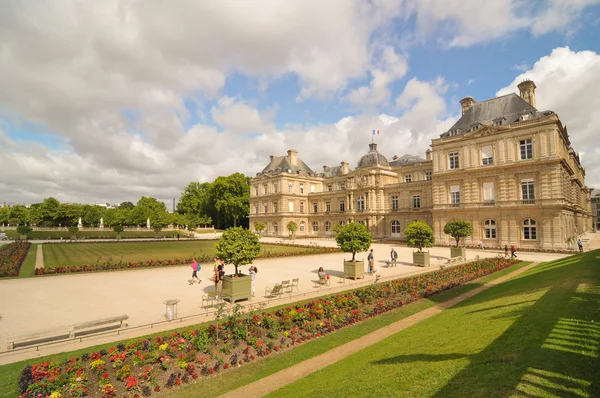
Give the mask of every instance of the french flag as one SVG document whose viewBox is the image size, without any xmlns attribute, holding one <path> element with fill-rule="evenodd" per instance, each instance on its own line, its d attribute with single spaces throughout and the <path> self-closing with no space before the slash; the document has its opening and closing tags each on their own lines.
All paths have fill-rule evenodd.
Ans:
<svg viewBox="0 0 600 398">
<path fill-rule="evenodd" d="M 379 135 L 380 134 L 380 130 L 373 130 L 372 133 L 373 131 L 373 135 Z"/>
</svg>

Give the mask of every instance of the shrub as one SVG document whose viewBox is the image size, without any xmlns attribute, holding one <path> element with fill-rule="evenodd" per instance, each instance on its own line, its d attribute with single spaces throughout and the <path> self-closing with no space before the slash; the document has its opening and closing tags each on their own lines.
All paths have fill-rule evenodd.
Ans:
<svg viewBox="0 0 600 398">
<path fill-rule="evenodd" d="M 352 253 L 352 261 L 355 261 L 355 253 L 365 251 L 370 247 L 372 240 L 372 236 L 371 234 L 364 225 L 356 222 L 352 222 L 345 225 L 337 230 L 335 239 L 338 245 L 343 252 Z"/>
<path fill-rule="evenodd" d="M 418 252 L 422 252 L 422 249 L 425 248 L 432 247 L 435 241 L 432 229 L 425 223 L 421 221 L 415 221 L 407 225 L 405 232 L 405 236 L 409 247 L 417 248 Z"/>
<path fill-rule="evenodd" d="M 443 232 L 450 235 L 456 240 L 456 247 L 458 247 L 460 239 L 472 235 L 473 231 L 473 227 L 471 223 L 463 220 L 452 220 L 447 223 L 444 227 Z"/>
</svg>

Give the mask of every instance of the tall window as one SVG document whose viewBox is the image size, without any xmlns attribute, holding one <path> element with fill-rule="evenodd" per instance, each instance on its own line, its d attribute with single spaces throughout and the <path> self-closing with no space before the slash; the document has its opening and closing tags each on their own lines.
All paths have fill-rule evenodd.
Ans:
<svg viewBox="0 0 600 398">
<path fill-rule="evenodd" d="M 522 197 L 522 203 L 525 204 L 533 204 L 535 201 L 535 193 L 534 180 L 532 179 L 523 179 L 522 181 L 521 179 Z"/>
<path fill-rule="evenodd" d="M 331 209 L 330 201 L 326 201 L 326 212 L 329 213 Z"/>
<path fill-rule="evenodd" d="M 328 184 L 327 186 L 327 190 L 330 192 L 333 191 L 333 186 L 332 184 Z"/>
<path fill-rule="evenodd" d="M 520 158 L 521 160 L 532 159 L 533 157 L 533 153 L 532 140 L 530 139 L 526 139 L 524 140 L 520 140 Z"/>
<path fill-rule="evenodd" d="M 452 169 L 458 169 L 459 167 L 459 156 L 458 152 L 450 152 L 449 155 L 449 168 Z"/>
<path fill-rule="evenodd" d="M 264 213 L 268 213 L 268 205 L 266 203 L 262 206 L 264 206 Z"/>
<path fill-rule="evenodd" d="M 310 187 L 311 191 L 309 192 L 314 193 L 315 191 L 315 185 L 313 184 L 312 183 Z"/>
<path fill-rule="evenodd" d="M 259 205 L 257 204 L 255 204 L 255 214 L 258 214 L 259 212 Z"/>
<path fill-rule="evenodd" d="M 493 163 L 493 150 L 492 145 L 487 145 L 482 147 L 482 164 L 485 165 L 492 165 Z"/>
<path fill-rule="evenodd" d="M 331 227 L 331 222 L 329 221 L 325 221 L 325 230 L 326 232 L 330 231 Z"/>
<path fill-rule="evenodd" d="M 425 171 L 426 180 L 431 180 L 432 178 L 432 172 L 428 171 L 426 173 Z"/>
<path fill-rule="evenodd" d="M 268 190 L 268 185 L 266 184 L 263 185 L 264 193 L 265 194 L 267 194 Z"/>
<path fill-rule="evenodd" d="M 406 183 L 410 183 L 412 180 L 412 178 L 410 174 L 406 175 L 405 176 L 405 181 Z"/>
<path fill-rule="evenodd" d="M 488 239 L 495 239 L 496 237 L 496 222 L 493 220 L 485 220 L 484 224 L 485 234 L 485 238 Z"/>
<path fill-rule="evenodd" d="M 318 204 L 317 202 L 313 202 L 313 212 L 316 213 L 318 212 Z"/>
<path fill-rule="evenodd" d="M 255 196 L 258 196 L 259 194 L 259 186 L 255 186 Z"/>
<path fill-rule="evenodd" d="M 318 223 L 317 221 L 313 221 L 312 224 L 312 231 L 314 232 L 318 232 Z"/>
<path fill-rule="evenodd" d="M 392 206 L 392 210 L 398 210 L 398 196 L 392 196 L 391 198 Z"/>
<path fill-rule="evenodd" d="M 345 187 L 345 183 L 340 183 L 340 190 L 344 190 L 346 189 Z"/>
<path fill-rule="evenodd" d="M 340 212 L 344 212 L 345 210 L 345 200 L 340 200 L 339 205 L 339 210 Z"/>
<path fill-rule="evenodd" d="M 528 240 L 533 240 L 537 239 L 536 226 L 536 221 L 532 219 L 525 219 L 523 223 L 523 239 Z"/>
<path fill-rule="evenodd" d="M 459 205 L 460 203 L 460 186 L 458 185 L 453 185 L 451 186 L 450 187 L 450 194 L 451 204 L 454 205 Z"/>
<path fill-rule="evenodd" d="M 303 222 L 300 222 L 300 232 L 303 233 L 305 232 L 305 222 L 301 221 Z"/>
<path fill-rule="evenodd" d="M 300 187 L 300 193 L 303 194 L 304 192 L 304 184 L 300 184 L 299 189 Z"/>
<path fill-rule="evenodd" d="M 357 211 L 364 211 L 365 201 L 363 196 L 358 196 L 357 201 Z"/>
<path fill-rule="evenodd" d="M 291 201 L 287 203 L 289 203 L 289 212 L 294 212 L 294 202 Z"/>
<path fill-rule="evenodd" d="M 420 194 L 415 194 L 417 195 L 413 195 L 413 208 L 420 208 Z"/>
<path fill-rule="evenodd" d="M 399 234 L 400 232 L 400 222 L 395 220 L 391 222 L 391 233 L 394 234 Z"/>
<path fill-rule="evenodd" d="M 339 225 L 342 226 L 343 226 L 347 223 L 344 221 L 339 221 Z"/>
<path fill-rule="evenodd" d="M 278 204 L 277 202 L 273 202 L 273 212 L 276 213 L 278 212 Z"/>
<path fill-rule="evenodd" d="M 277 193 L 278 191 L 278 185 L 277 183 L 273 183 L 273 193 Z"/>
<path fill-rule="evenodd" d="M 275 222 L 273 224 L 273 230 L 276 235 L 278 232 L 278 224 L 279 223 Z"/>
<path fill-rule="evenodd" d="M 300 213 L 304 213 L 304 202 L 300 202 Z"/>
<path fill-rule="evenodd" d="M 491 205 L 495 202 L 494 182 L 484 182 L 483 185 L 483 200 L 484 204 Z"/>
<path fill-rule="evenodd" d="M 290 182 L 288 184 L 288 191 L 289 193 L 293 193 L 293 184 L 294 183 Z"/>
</svg>

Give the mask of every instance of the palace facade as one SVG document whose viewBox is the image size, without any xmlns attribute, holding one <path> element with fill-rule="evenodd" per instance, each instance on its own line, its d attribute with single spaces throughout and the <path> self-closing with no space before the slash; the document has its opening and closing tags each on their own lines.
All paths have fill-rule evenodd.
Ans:
<svg viewBox="0 0 600 398">
<path fill-rule="evenodd" d="M 528 80 L 519 84 L 520 95 L 511 94 L 479 102 L 468 96 L 461 100 L 462 116 L 450 129 L 432 142 L 424 158 L 410 155 L 394 156 L 391 161 L 379 152 L 376 143 L 369 144 L 369 150 L 353 169 L 343 160 L 339 166 L 324 166 L 322 171 L 315 172 L 299 158 L 297 151 L 289 149 L 286 156 L 271 156 L 268 164 L 251 182 L 250 207 L 250 225 L 253 230 L 258 221 L 266 224 L 265 234 L 272 236 L 289 236 L 286 225 L 292 220 L 298 225 L 297 236 L 331 236 L 335 225 L 356 222 L 364 223 L 375 238 L 403 240 L 406 225 L 415 220 L 424 221 L 433 228 L 437 244 L 451 244 L 451 238 L 443 233 L 443 227 L 449 220 L 458 219 L 470 221 L 474 227 L 473 235 L 465 243 L 475 245 L 482 239 L 486 247 L 502 247 L 513 244 L 521 248 L 552 249 L 567 248 L 569 240 L 592 229 L 590 191 L 585 184 L 585 173 L 578 155 L 571 146 L 567 129 L 553 111 L 538 111 L 535 102 L 535 84 Z"/>
</svg>

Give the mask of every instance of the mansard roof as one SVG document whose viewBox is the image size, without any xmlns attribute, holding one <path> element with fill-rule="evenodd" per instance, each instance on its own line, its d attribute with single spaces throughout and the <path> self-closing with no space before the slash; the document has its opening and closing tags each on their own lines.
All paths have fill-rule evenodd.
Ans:
<svg viewBox="0 0 600 398">
<path fill-rule="evenodd" d="M 340 177 L 346 174 L 344 174 L 341 166 L 323 166 L 324 171 L 322 173 L 318 173 L 320 177 L 328 178 L 339 177 Z M 349 167 L 347 172 L 351 172 L 352 171 Z"/>
<path fill-rule="evenodd" d="M 519 121 L 521 115 L 529 113 L 534 118 L 543 114 L 515 93 L 510 94 L 479 102 L 474 103 L 468 111 L 446 132 L 440 135 L 443 137 L 468 132 L 474 126 L 478 124 L 487 125 L 494 125 L 493 121 L 504 119 L 507 124 Z"/>
<path fill-rule="evenodd" d="M 404 166 L 413 164 L 426 161 L 427 160 L 415 155 L 406 154 L 400 157 L 394 157 L 394 159 L 388 164 L 392 167 Z"/>
<path fill-rule="evenodd" d="M 292 164 L 288 156 L 282 156 L 276 157 L 274 156 L 270 162 L 262 171 L 262 173 L 277 172 L 284 172 L 296 174 L 303 174 L 311 176 L 315 174 L 313 170 L 308 166 L 299 158 L 296 159 L 295 164 Z"/>
</svg>

